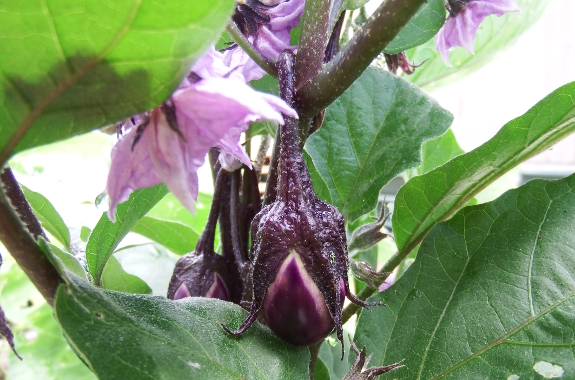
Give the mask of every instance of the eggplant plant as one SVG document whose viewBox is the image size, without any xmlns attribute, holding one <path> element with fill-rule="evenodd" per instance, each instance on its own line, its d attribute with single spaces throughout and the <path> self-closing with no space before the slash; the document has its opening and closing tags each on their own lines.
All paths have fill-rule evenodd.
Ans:
<svg viewBox="0 0 575 380">
<path fill-rule="evenodd" d="M 173 0 L 164 4 L 149 0 L 0 1 L 0 236 L 5 260 L 0 315 L 0 332 L 13 352 L 3 370 L 10 378 L 137 379 L 425 379 L 500 378 L 504 379 L 575 378 L 575 241 L 575 175 L 556 180 L 533 180 L 486 203 L 474 204 L 476 194 L 524 161 L 556 144 L 575 130 L 575 82 L 560 87 L 508 124 L 486 143 L 465 154 L 449 129 L 454 117 L 423 90 L 428 83 L 451 81 L 482 65 L 534 23 L 548 2 L 523 0 Z M 23 169 L 21 158 L 60 144 L 90 151 L 102 140 L 111 141 L 107 179 L 96 191 L 98 205 L 109 204 L 94 225 L 67 224 L 47 197 L 19 183 Z M 407 180 L 390 203 L 379 196 L 382 188 L 400 175 Z M 70 208 L 81 208 L 67 188 Z M 212 196 L 199 191 L 213 185 Z M 146 244 L 131 243 L 137 234 Z M 394 250 L 383 256 L 383 244 Z"/>
</svg>

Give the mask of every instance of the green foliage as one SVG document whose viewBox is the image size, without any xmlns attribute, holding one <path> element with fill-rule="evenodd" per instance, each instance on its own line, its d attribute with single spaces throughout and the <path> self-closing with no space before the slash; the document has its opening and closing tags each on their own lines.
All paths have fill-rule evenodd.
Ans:
<svg viewBox="0 0 575 380">
<path fill-rule="evenodd" d="M 493 202 L 462 209 L 448 221 L 436 225 L 423 241 L 415 261 L 398 281 L 384 293 L 374 296 L 372 300 L 385 300 L 388 306 L 361 313 L 355 337 L 359 346 L 367 344 L 374 353 L 372 365 L 387 364 L 405 359 L 403 368 L 393 373 L 397 379 L 426 379 L 509 378 L 537 379 L 546 363 L 562 367 L 565 379 L 575 377 L 575 362 L 573 354 L 575 321 L 575 241 L 571 238 L 575 221 L 575 175 L 556 181 L 535 180 L 517 189 L 509 191 Z"/>
<path fill-rule="evenodd" d="M 91 234 L 86 249 L 86 258 L 89 270 L 95 280 L 96 284 L 100 284 L 102 272 L 108 259 L 117 246 L 126 235 L 150 209 L 160 201 L 168 192 L 167 188 L 164 184 L 160 184 L 153 187 L 134 191 L 130 196 L 129 200 L 117 206 L 116 215 L 116 223 L 109 220 L 107 213 L 103 213 L 98 223 Z"/>
<path fill-rule="evenodd" d="M 400 189 L 396 198 L 392 222 L 398 249 L 402 252 L 408 252 L 416 246 L 436 222 L 446 219 L 466 203 L 476 194 L 500 176 L 521 162 L 548 148 L 562 139 L 575 130 L 575 81 L 558 89 L 538 103 L 524 115 L 509 122 L 489 141 L 471 152 L 459 156 L 444 165 L 421 176 L 415 177 Z"/>
<path fill-rule="evenodd" d="M 180 202 L 172 193 L 168 193 L 165 197 L 160 200 L 149 212 L 147 216 L 162 220 L 178 222 L 188 226 L 199 233 L 203 230 L 208 218 L 210 208 L 212 200 L 212 195 L 201 193 L 198 194 L 198 201 L 195 206 L 195 216 L 186 208 Z"/>
<path fill-rule="evenodd" d="M 139 294 L 151 294 L 152 292 L 151 288 L 140 278 L 129 273 L 125 272 L 118 260 L 112 255 L 107 262 L 102 273 L 101 284 L 104 289 L 113 290 L 126 293 Z"/>
<path fill-rule="evenodd" d="M 60 242 L 64 247 L 69 248 L 70 246 L 70 233 L 65 223 L 62 218 L 48 199 L 41 194 L 33 191 L 22 185 L 20 185 L 24 194 L 30 205 L 34 213 L 44 229 Z"/>
<path fill-rule="evenodd" d="M 387 46 L 384 50 L 385 53 L 392 54 L 396 54 L 409 49 L 413 48 L 426 42 L 436 35 L 443 25 L 446 17 L 445 0 L 427 0 L 409 22 Z"/>
<path fill-rule="evenodd" d="M 408 58 L 416 64 L 424 63 L 422 67 L 416 70 L 414 74 L 407 76 L 406 79 L 422 87 L 436 87 L 447 83 L 465 75 L 479 68 L 495 57 L 496 53 L 510 46 L 516 39 L 539 19 L 550 0 L 515 0 L 522 12 L 509 13 L 500 17 L 490 16 L 485 19 L 478 30 L 474 46 L 475 55 L 470 54 L 462 48 L 455 48 L 450 51 L 450 61 L 453 67 L 447 67 L 440 55 L 435 49 L 435 41 L 431 40 L 424 44 L 407 51 Z"/>
<path fill-rule="evenodd" d="M 87 367 L 83 364 L 70 347 L 63 336 L 60 328 L 53 317 L 52 310 L 11 256 L 2 251 L 3 262 L 1 270 L 0 283 L 2 307 L 14 333 L 16 349 L 23 359 L 19 360 L 11 351 L 8 345 L 2 345 L 0 350 L 7 363 L 3 360 L 3 375 L 7 378 L 13 380 L 28 380 L 32 379 L 53 380 L 95 380 L 96 378 Z"/>
<path fill-rule="evenodd" d="M 328 370 L 326 366 L 321 359 L 317 358 L 312 376 L 313 380 L 330 380 L 330 375 Z"/>
<path fill-rule="evenodd" d="M 194 250 L 199 238 L 198 233 L 191 228 L 179 222 L 167 221 L 145 216 L 133 227 L 132 231 L 148 238 L 166 247 L 176 254 L 183 255 Z"/>
<path fill-rule="evenodd" d="M 307 140 L 305 147 L 306 159 L 318 197 L 336 206 L 348 221 L 352 221 L 375 208 L 380 189 L 390 180 L 398 174 L 421 163 L 421 146 L 425 141 L 440 136 L 449 128 L 453 118 L 451 114 L 418 89 L 398 77 L 374 68 L 368 68 L 359 79 L 350 86 L 346 92 L 326 109 L 323 126 Z"/>
<path fill-rule="evenodd" d="M 78 260 L 71 254 L 62 250 L 53 244 L 49 243 L 42 239 L 38 242 L 40 247 L 47 255 L 50 258 L 54 257 L 58 259 L 62 266 L 68 271 L 72 273 L 86 281 L 88 281 L 88 275 Z M 59 264 L 53 264 L 59 269 L 61 269 Z"/>
<path fill-rule="evenodd" d="M 54 308 L 56 317 L 68 339 L 99 378 L 152 379 L 202 378 L 209 379 L 265 379 L 269 378 L 296 379 L 307 379 L 309 355 L 307 348 L 290 346 L 273 335 L 268 329 L 256 324 L 240 337 L 232 337 L 223 330 L 219 322 L 232 326 L 238 325 L 247 317 L 247 312 L 237 305 L 215 299 L 189 298 L 178 301 L 143 295 L 131 295 L 98 289 L 71 275 L 67 286 L 61 286 L 57 293 Z"/>
<path fill-rule="evenodd" d="M 0 15 L 0 114 L 0 157 L 5 159 L 12 152 L 56 141 L 112 123 L 129 116 L 149 109 L 166 99 L 178 85 L 191 65 L 219 35 L 235 3 L 231 0 L 176 0 L 168 2 L 121 0 L 90 0 L 79 2 L 61 0 L 46 2 L 19 1 L 4 3 Z"/>
<path fill-rule="evenodd" d="M 444 164 L 450 160 L 464 153 L 463 149 L 459 146 L 451 129 L 449 129 L 445 134 L 437 138 L 424 143 L 422 147 L 422 164 L 418 167 L 414 169 L 412 175 L 420 175 L 426 173 L 431 170 Z"/>
</svg>

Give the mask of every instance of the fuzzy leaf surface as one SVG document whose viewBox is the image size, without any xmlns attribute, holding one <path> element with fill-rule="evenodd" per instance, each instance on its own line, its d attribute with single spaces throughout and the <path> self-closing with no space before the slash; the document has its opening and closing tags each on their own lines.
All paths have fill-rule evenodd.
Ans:
<svg viewBox="0 0 575 380">
<path fill-rule="evenodd" d="M 348 221 L 352 221 L 375 208 L 380 189 L 398 174 L 421 163 L 421 147 L 424 142 L 442 135 L 450 126 L 453 116 L 420 90 L 402 79 L 375 68 L 368 68 L 342 95 L 327 108 L 322 127 L 308 139 L 305 146 L 306 160 L 314 186 L 322 196 L 322 200 L 326 201 L 337 207 Z"/>
<path fill-rule="evenodd" d="M 374 353 L 372 365 L 389 364 L 404 359 L 405 367 L 394 372 L 394 377 L 400 379 L 540 379 L 546 367 L 562 372 L 565 379 L 575 378 L 575 263 L 573 230 L 575 226 L 575 175 L 556 181 L 534 180 L 521 187 L 507 192 L 495 201 L 462 209 L 449 220 L 436 225 L 422 242 L 414 262 L 394 285 L 384 292 L 372 297 L 372 301 L 385 299 L 387 307 L 374 308 L 371 313 L 362 312 L 358 322 L 355 338 L 359 346 L 367 345 Z"/>
<path fill-rule="evenodd" d="M 112 222 L 108 217 L 107 213 L 103 213 L 100 219 L 91 234 L 86 249 L 86 258 L 89 270 L 95 280 L 96 284 L 100 283 L 102 272 L 108 259 L 117 246 L 126 235 L 150 209 L 160 201 L 168 192 L 167 188 L 163 183 L 149 188 L 134 191 L 130 196 L 129 200 L 119 205 L 116 211 L 116 222 Z"/>
<path fill-rule="evenodd" d="M 56 317 L 63 329 L 65 335 L 98 376 L 103 379 L 121 378 L 130 379 L 185 379 L 192 378 L 215 379 L 308 379 L 309 351 L 304 347 L 295 347 L 283 342 L 267 329 L 257 323 L 239 337 L 232 337 L 224 331 L 220 324 L 237 325 L 247 317 L 247 312 L 237 305 L 215 299 L 195 298 L 173 301 L 160 297 L 133 295 L 98 289 L 71 275 L 67 286 L 61 286 L 57 293 L 54 306 Z"/>
<path fill-rule="evenodd" d="M 0 14 L 0 118 L 0 157 L 6 158 L 10 153 L 64 139 L 106 125 L 151 108 L 162 102 L 174 91 L 193 63 L 219 35 L 233 9 L 233 0 L 176 0 L 168 2 L 159 2 L 151 0 L 93 0 L 79 1 L 59 0 L 31 1 L 4 2 Z"/>
<path fill-rule="evenodd" d="M 525 114 L 509 122 L 489 141 L 472 151 L 457 157 L 445 164 L 423 175 L 410 179 L 399 191 L 396 197 L 392 219 L 393 229 L 399 252 L 409 252 L 418 244 L 435 223 L 446 219 L 488 185 L 521 162 L 552 146 L 575 130 L 575 81 L 559 88 L 538 103 Z"/>
</svg>

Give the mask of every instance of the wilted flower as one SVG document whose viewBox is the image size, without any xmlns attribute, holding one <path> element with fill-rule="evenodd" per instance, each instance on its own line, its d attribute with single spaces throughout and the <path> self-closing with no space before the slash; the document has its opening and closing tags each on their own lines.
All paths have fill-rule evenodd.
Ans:
<svg viewBox="0 0 575 380">
<path fill-rule="evenodd" d="M 211 147 L 216 147 L 232 155 L 250 168 L 252 163 L 239 143 L 239 137 L 251 121 L 271 120 L 283 125 L 282 112 L 288 115 L 297 116 L 294 110 L 276 96 L 257 92 L 241 81 L 228 78 L 209 78 L 201 80 L 175 92 L 170 101 L 152 111 L 138 128 L 134 128 L 117 143 L 112 152 L 112 162 L 106 189 L 110 199 L 109 217 L 113 220 L 116 204 L 126 201 L 134 190 L 151 186 L 164 182 L 185 207 L 193 211 L 198 192 L 198 183 L 197 170 L 203 164 L 205 156 Z"/>
<path fill-rule="evenodd" d="M 447 66 L 451 66 L 449 59 L 449 48 L 456 46 L 461 46 L 474 55 L 474 50 L 473 46 L 477 30 L 482 21 L 489 15 L 501 16 L 509 12 L 515 12 L 520 10 L 516 3 L 512 0 L 449 0 L 447 6 L 450 14 L 444 25 L 435 37 L 436 48 L 444 60 Z"/>
<path fill-rule="evenodd" d="M 252 247 L 250 277 L 253 289 L 252 303 L 249 316 L 235 332 L 225 329 L 232 334 L 240 334 L 250 327 L 261 311 L 270 328 L 287 342 L 298 345 L 311 345 L 324 338 L 335 326 L 338 337 L 342 342 L 342 306 L 345 295 L 353 302 L 363 306 L 372 305 L 356 298 L 350 291 L 347 274 L 348 270 L 348 256 L 343 216 L 336 208 L 318 199 L 313 190 L 307 168 L 303 159 L 298 131 L 298 122 L 294 119 L 286 116 L 286 126 L 281 128 L 281 147 L 278 166 L 279 180 L 276 200 L 262 209 L 255 217 L 252 223 Z M 278 63 L 280 78 L 280 92 L 289 105 L 293 100 L 293 53 L 287 49 L 280 56 Z"/>
</svg>

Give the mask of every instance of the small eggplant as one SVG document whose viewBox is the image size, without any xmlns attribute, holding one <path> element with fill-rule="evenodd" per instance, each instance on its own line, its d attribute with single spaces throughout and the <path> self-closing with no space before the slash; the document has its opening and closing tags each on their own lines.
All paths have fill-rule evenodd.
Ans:
<svg viewBox="0 0 575 380">
<path fill-rule="evenodd" d="M 297 120 L 284 115 L 285 123 L 276 136 L 280 138 L 280 152 L 278 164 L 278 186 L 275 200 L 263 208 L 255 217 L 251 225 L 252 247 L 249 278 L 252 284 L 253 294 L 249 316 L 235 332 L 223 326 L 232 335 L 242 334 L 256 319 L 261 310 L 266 322 L 275 333 L 289 343 L 304 346 L 312 345 L 324 338 L 335 328 L 343 350 L 342 307 L 345 296 L 355 303 L 364 307 L 382 304 L 363 302 L 350 292 L 348 278 L 348 255 L 343 215 L 334 207 L 318 199 L 313 190 L 309 174 L 302 155 Z M 293 74 L 294 54 L 287 49 L 279 55 L 278 66 L 281 96 L 292 107 L 294 97 Z"/>
</svg>

